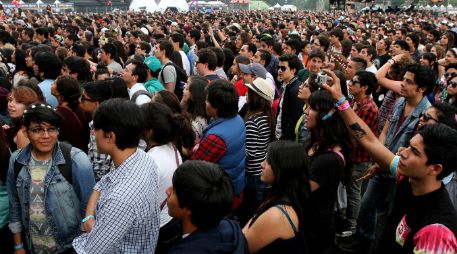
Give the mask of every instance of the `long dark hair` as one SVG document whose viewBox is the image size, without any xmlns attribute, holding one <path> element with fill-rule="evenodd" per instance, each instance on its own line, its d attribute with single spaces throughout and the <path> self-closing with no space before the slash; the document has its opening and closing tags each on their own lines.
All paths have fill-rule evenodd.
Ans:
<svg viewBox="0 0 457 254">
<path fill-rule="evenodd" d="M 195 135 L 189 118 L 182 114 L 177 113 L 173 113 L 171 109 L 165 104 L 157 102 L 152 102 L 141 105 L 141 110 L 145 117 L 145 129 L 154 131 L 151 139 L 146 141 L 149 143 L 153 143 L 157 146 L 163 145 L 172 142 L 179 148 L 183 147 L 190 149 L 194 145 Z M 153 148 L 148 143 L 148 149 Z"/>
<path fill-rule="evenodd" d="M 254 115 L 261 116 L 267 116 L 268 121 L 270 130 L 270 140 L 274 140 L 275 134 L 275 120 L 272 114 L 272 111 L 271 102 L 267 100 L 260 96 L 251 89 L 248 89 L 247 108 L 247 112 L 244 118 L 245 122 L 252 116 Z"/>
<path fill-rule="evenodd" d="M 291 206 L 297 215 L 299 222 L 299 231 L 304 239 L 305 232 L 309 229 L 308 214 L 309 208 L 307 207 L 311 192 L 309 182 L 309 167 L 306 152 L 301 145 L 291 141 L 275 141 L 270 144 L 268 148 L 266 161 L 269 163 L 274 174 L 274 180 L 267 198 L 260 206 L 253 217 L 249 225 L 250 226 L 256 221 L 258 217 L 271 207 L 279 204 L 283 204 Z M 302 245 L 305 245 L 304 240 Z"/>
<path fill-rule="evenodd" d="M 327 91 L 319 90 L 312 93 L 309 103 L 311 109 L 317 111 L 316 122 L 317 126 L 311 129 L 311 138 L 305 145 L 306 151 L 312 149 L 315 155 L 327 152 L 335 147 L 339 145 L 342 149 L 343 154 L 345 158 L 346 167 L 349 168 L 349 156 L 351 148 L 351 144 L 349 139 L 350 135 L 343 121 L 338 112 L 334 107 L 334 101 L 331 95 Z M 334 114 L 325 120 L 322 119 L 326 115 L 333 110 Z"/>
<path fill-rule="evenodd" d="M 205 104 L 206 96 L 206 89 L 208 82 L 204 77 L 196 76 L 191 76 L 189 86 L 190 98 L 187 104 L 187 112 L 191 115 L 193 119 L 199 116 L 207 119 L 208 117 L 206 111 L 206 102 Z"/>
</svg>

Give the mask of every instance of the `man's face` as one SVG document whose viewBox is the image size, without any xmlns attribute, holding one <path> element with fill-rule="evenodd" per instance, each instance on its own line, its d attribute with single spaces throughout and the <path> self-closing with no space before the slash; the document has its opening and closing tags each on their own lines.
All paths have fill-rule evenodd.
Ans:
<svg viewBox="0 0 457 254">
<path fill-rule="evenodd" d="M 367 62 L 371 62 L 372 55 L 369 55 L 368 50 L 367 48 L 363 48 L 360 53 L 360 56 L 364 58 Z"/>
<path fill-rule="evenodd" d="M 51 126 L 50 124 L 45 122 L 40 124 L 32 122 L 29 127 L 23 128 L 32 146 L 34 151 L 44 155 L 44 154 L 48 154 L 52 153 L 54 147 L 57 141 L 57 138 L 59 134 L 59 130 L 56 126 Z"/>
<path fill-rule="evenodd" d="M 355 62 L 351 60 L 348 64 L 345 70 L 345 76 L 347 80 L 351 80 L 357 72 L 359 70 L 356 62 Z"/>
<path fill-rule="evenodd" d="M 28 35 L 25 31 L 24 29 L 21 33 L 21 38 L 22 40 L 27 42 L 27 41 L 31 40 L 30 39 Z"/>
<path fill-rule="evenodd" d="M 262 59 L 261 58 L 261 52 L 257 51 L 254 56 L 253 61 L 254 63 L 258 63 L 262 65 L 264 65 L 264 63 Z"/>
<path fill-rule="evenodd" d="M 185 208 L 181 208 L 175 191 L 173 187 L 174 186 L 169 186 L 166 191 L 167 199 L 168 214 L 172 217 L 178 220 L 182 220 L 182 219 L 191 215 L 191 213 L 189 209 Z"/>
<path fill-rule="evenodd" d="M 406 72 L 403 78 L 403 80 L 401 84 L 400 96 L 407 98 L 405 99 L 413 98 L 423 93 L 423 89 L 419 89 L 414 79 L 415 76 L 416 75 L 410 72 Z"/>
<path fill-rule="evenodd" d="M 389 32 L 387 33 L 387 37 L 388 37 L 390 41 L 394 41 L 395 39 L 395 33 L 391 32 Z"/>
<path fill-rule="evenodd" d="M 295 53 L 289 45 L 283 44 L 283 54 L 295 54 Z"/>
<path fill-rule="evenodd" d="M 350 53 L 351 58 L 352 57 L 356 57 L 359 56 L 359 51 L 355 48 L 357 47 L 352 46 Z"/>
<path fill-rule="evenodd" d="M 364 93 L 364 91 L 361 86 L 358 76 L 355 76 L 351 79 L 353 80 L 349 80 L 348 85 L 348 89 L 350 94 L 351 94 L 355 97 L 356 97 L 362 93 Z"/>
<path fill-rule="evenodd" d="M 240 55 L 248 57 L 250 57 L 248 49 L 248 44 L 247 46 L 246 44 L 242 46 L 239 53 L 240 53 Z"/>
<path fill-rule="evenodd" d="M 97 107 L 98 106 L 98 102 L 97 102 L 90 97 L 84 90 L 80 98 L 80 102 L 79 104 L 81 109 L 86 112 L 91 113 L 93 113 Z"/>
<path fill-rule="evenodd" d="M 279 80 L 287 82 L 295 76 L 295 75 L 294 71 L 290 69 L 289 64 L 287 61 L 280 61 L 278 67 L 278 76 Z"/>
<path fill-rule="evenodd" d="M 313 57 L 310 61 L 310 64 L 309 68 L 311 73 L 316 73 L 320 72 L 323 65 L 323 62 L 321 58 L 317 57 Z"/>
<path fill-rule="evenodd" d="M 104 63 L 108 63 L 109 59 L 109 57 L 106 52 L 102 49 L 100 51 L 100 60 L 104 62 Z"/>
<path fill-rule="evenodd" d="M 391 47 L 391 55 L 394 56 L 404 53 L 406 52 L 397 44 L 392 44 Z"/>
<path fill-rule="evenodd" d="M 420 134 L 416 134 L 410 141 L 409 147 L 399 149 L 400 160 L 398 166 L 398 172 L 406 177 L 413 179 L 419 179 L 423 178 L 430 172 L 432 165 L 427 165 L 428 158 L 427 157 L 424 150 L 424 142 L 423 138 Z"/>
<path fill-rule="evenodd" d="M 288 25 L 288 27 L 290 30 L 294 30 L 296 27 L 296 23 L 295 25 L 294 21 L 290 21 Z"/>
<path fill-rule="evenodd" d="M 399 30 L 398 29 L 395 33 L 395 38 L 398 40 L 403 40 L 403 35 L 401 31 Z"/>
<path fill-rule="evenodd" d="M 252 74 L 247 74 L 243 73 L 242 76 L 243 80 L 245 84 L 252 84 L 252 83 L 256 78 L 256 76 Z"/>
<path fill-rule="evenodd" d="M 376 49 L 379 50 L 386 50 L 387 48 L 387 46 L 384 40 L 379 40 L 376 44 Z"/>
<path fill-rule="evenodd" d="M 133 75 L 132 70 L 134 69 L 134 65 L 133 64 L 129 64 L 123 69 L 122 73 L 122 77 L 124 81 L 128 84 L 135 84 L 136 82 L 135 76 Z"/>
</svg>

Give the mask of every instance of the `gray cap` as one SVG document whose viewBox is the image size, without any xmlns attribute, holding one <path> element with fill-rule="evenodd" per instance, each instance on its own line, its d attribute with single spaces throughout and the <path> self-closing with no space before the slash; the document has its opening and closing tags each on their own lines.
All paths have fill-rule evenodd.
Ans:
<svg viewBox="0 0 457 254">
<path fill-rule="evenodd" d="M 253 74 L 261 78 L 266 79 L 267 70 L 260 64 L 258 63 L 252 63 L 248 65 L 243 64 L 239 64 L 240 71 L 246 74 Z"/>
</svg>

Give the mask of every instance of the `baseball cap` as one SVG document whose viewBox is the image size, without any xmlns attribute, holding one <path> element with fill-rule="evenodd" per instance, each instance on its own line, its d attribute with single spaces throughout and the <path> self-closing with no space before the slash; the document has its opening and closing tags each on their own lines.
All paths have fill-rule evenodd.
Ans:
<svg viewBox="0 0 457 254">
<path fill-rule="evenodd" d="M 261 78 L 257 78 L 251 83 L 253 84 L 245 84 L 246 88 L 247 87 L 260 96 L 265 99 L 271 102 L 274 100 L 274 96 L 275 92 L 273 88 L 270 83 L 268 83 L 265 79 Z"/>
<path fill-rule="evenodd" d="M 242 72 L 246 74 L 253 74 L 263 79 L 266 79 L 266 75 L 267 71 L 266 70 L 261 64 L 257 63 L 252 63 L 248 65 L 243 64 L 239 64 L 239 67 Z"/>
<path fill-rule="evenodd" d="M 144 65 L 145 63 L 148 67 L 150 69 L 154 72 L 155 72 L 163 67 L 162 66 L 159 60 L 154 56 L 148 56 L 144 61 Z"/>
</svg>

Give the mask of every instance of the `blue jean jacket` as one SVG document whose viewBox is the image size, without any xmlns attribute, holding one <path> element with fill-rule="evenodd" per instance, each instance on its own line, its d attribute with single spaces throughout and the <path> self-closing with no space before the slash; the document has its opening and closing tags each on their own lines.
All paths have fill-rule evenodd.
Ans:
<svg viewBox="0 0 457 254">
<path fill-rule="evenodd" d="M 404 121 L 398 129 L 399 130 L 395 133 L 400 118 L 403 113 L 406 102 L 404 97 L 399 98 L 394 106 L 390 119 L 390 127 L 387 134 L 385 145 L 391 152 L 396 153 L 399 147 L 408 145 L 406 144 L 413 136 L 417 127 L 421 113 L 431 106 L 426 96 L 424 96 L 414 110 Z"/>
<path fill-rule="evenodd" d="M 64 250 L 70 248 L 74 238 L 80 235 L 81 231 L 81 220 L 84 216 L 87 203 L 95 183 L 92 165 L 87 155 L 79 149 L 73 147 L 71 151 L 72 167 L 72 184 L 70 184 L 60 172 L 57 165 L 66 163 L 59 146 L 56 143 L 52 157 L 52 165 L 45 177 L 44 189 L 45 201 L 45 213 L 47 221 L 52 229 L 52 233 L 58 245 L 59 250 Z M 31 242 L 29 231 L 29 218 L 30 192 L 31 178 L 28 166 L 31 156 L 32 147 L 29 144 L 27 147 L 18 150 L 13 153 L 10 160 L 7 179 L 7 184 L 10 207 L 10 219 L 9 228 L 14 233 L 20 233 L 24 231 L 25 238 L 25 242 L 30 248 Z M 15 160 L 23 166 L 15 180 L 14 165 Z"/>
</svg>

